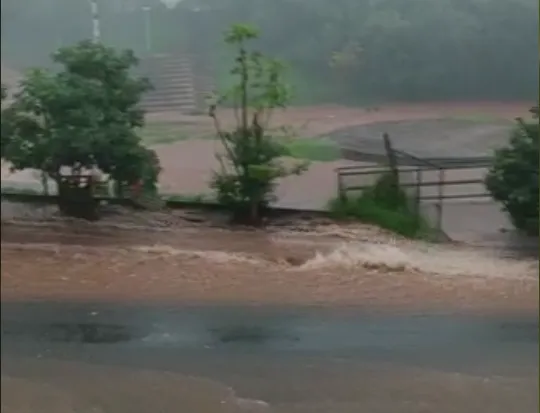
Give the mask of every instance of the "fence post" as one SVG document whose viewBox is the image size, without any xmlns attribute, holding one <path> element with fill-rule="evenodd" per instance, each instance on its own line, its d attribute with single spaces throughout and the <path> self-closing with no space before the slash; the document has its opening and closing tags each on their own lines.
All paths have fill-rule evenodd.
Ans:
<svg viewBox="0 0 540 413">
<path fill-rule="evenodd" d="M 394 179 L 394 184 L 397 186 L 396 191 L 399 187 L 399 174 L 396 156 L 395 155 L 390 138 L 388 133 L 384 132 L 383 135 L 383 140 L 384 146 L 388 160 L 390 171 Z"/>
<path fill-rule="evenodd" d="M 344 186 L 342 176 L 339 170 L 337 172 L 337 182 L 338 192 L 338 196 L 341 201 L 345 201 L 346 199 L 345 187 Z"/>
<path fill-rule="evenodd" d="M 417 179 L 416 198 L 416 213 L 418 217 L 420 216 L 421 200 L 421 192 L 423 180 L 423 173 L 422 168 L 418 168 L 416 172 Z"/>
<path fill-rule="evenodd" d="M 443 222 L 442 224 L 443 218 L 443 206 L 444 192 L 445 170 L 441 167 L 439 170 L 439 177 L 438 194 L 437 211 L 438 209 L 437 224 L 437 228 L 440 233 L 442 230 Z"/>
</svg>

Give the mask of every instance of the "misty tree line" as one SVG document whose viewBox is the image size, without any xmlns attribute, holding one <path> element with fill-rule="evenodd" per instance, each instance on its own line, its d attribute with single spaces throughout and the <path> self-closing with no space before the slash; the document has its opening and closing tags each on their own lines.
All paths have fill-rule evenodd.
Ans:
<svg viewBox="0 0 540 413">
<path fill-rule="evenodd" d="M 104 41 L 110 45 L 134 48 L 139 54 L 145 51 L 145 18 L 151 22 L 152 52 L 196 51 L 212 60 L 218 72 L 229 64 L 222 58 L 221 36 L 225 29 L 235 22 L 250 22 L 258 26 L 265 35 L 258 41 L 260 49 L 287 61 L 291 67 L 291 75 L 299 93 L 308 99 L 340 99 L 354 102 L 364 99 L 472 99 L 537 98 L 538 82 L 538 0 L 211 0 L 184 0 L 174 9 L 167 8 L 158 1 L 102 1 L 100 5 Z M 34 65 L 37 58 L 44 61 L 50 51 L 88 36 L 92 32 L 88 0 L 2 0 L 2 51 L 3 59 Z M 152 6 L 148 15 L 142 9 L 143 5 Z"/>
</svg>

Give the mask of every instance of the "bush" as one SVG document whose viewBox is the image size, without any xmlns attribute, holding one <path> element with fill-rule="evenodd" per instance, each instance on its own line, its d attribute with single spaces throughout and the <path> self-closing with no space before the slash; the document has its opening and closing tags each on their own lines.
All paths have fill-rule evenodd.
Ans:
<svg viewBox="0 0 540 413">
<path fill-rule="evenodd" d="M 337 219 L 356 219 L 363 222 L 373 224 L 406 237 L 413 238 L 425 237 L 430 229 L 425 221 L 410 205 L 409 200 L 404 191 L 395 184 L 392 175 L 388 174 L 381 177 L 374 186 L 365 190 L 359 196 L 333 199 L 329 204 L 329 210 L 332 216 Z"/>
<path fill-rule="evenodd" d="M 518 118 L 518 123 L 511 136 L 509 146 L 496 151 L 494 162 L 486 177 L 486 186 L 495 200 L 501 202 L 505 211 L 507 212 L 516 228 L 530 235 L 539 235 L 539 123 L 526 123 Z"/>
<path fill-rule="evenodd" d="M 12 104 L 2 110 L 2 157 L 9 162 L 15 171 L 29 168 L 41 170 L 44 183 L 50 177 L 59 184 L 66 175 L 79 175 L 85 170 L 98 170 L 108 175 L 116 183 L 117 195 L 122 196 L 122 188 L 141 183 L 146 191 L 154 191 L 160 169 L 158 159 L 154 152 L 144 147 L 136 131 L 144 125 L 144 114 L 139 105 L 142 95 L 150 86 L 147 80 L 133 76 L 132 71 L 138 61 L 131 50 L 121 51 L 88 41 L 83 41 L 72 46 L 59 49 L 53 56 L 53 62 L 59 65 L 58 70 L 33 69 L 25 76 Z M 59 197 L 72 193 L 66 190 L 59 190 Z M 91 207 L 95 202 L 85 195 L 80 199 L 88 199 Z M 2 88 L 2 99 L 7 93 Z M 71 209 L 61 207 L 71 214 Z M 93 193 L 90 187 L 88 194 Z"/>
</svg>

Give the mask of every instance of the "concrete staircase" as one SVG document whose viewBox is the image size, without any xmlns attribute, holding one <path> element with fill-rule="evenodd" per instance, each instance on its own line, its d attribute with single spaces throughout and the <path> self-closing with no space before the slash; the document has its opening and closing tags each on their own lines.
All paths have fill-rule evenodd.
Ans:
<svg viewBox="0 0 540 413">
<path fill-rule="evenodd" d="M 205 74 L 206 70 L 196 63 L 196 59 L 184 54 L 173 55 L 169 54 L 162 54 L 141 59 L 140 70 L 142 74 L 150 79 L 154 89 L 150 91 L 143 97 L 142 106 L 148 113 L 167 112 L 176 112 L 184 114 L 198 114 L 205 110 L 205 97 L 212 89 L 212 80 Z"/>
</svg>

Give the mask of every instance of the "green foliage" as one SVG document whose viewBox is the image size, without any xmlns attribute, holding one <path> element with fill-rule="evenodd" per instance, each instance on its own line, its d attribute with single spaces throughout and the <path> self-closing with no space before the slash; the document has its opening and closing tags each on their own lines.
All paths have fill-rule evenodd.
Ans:
<svg viewBox="0 0 540 413">
<path fill-rule="evenodd" d="M 347 103 L 369 100 L 395 100 L 495 98 L 533 98 L 538 88 L 537 34 L 538 0 L 395 0 L 373 1 L 345 0 L 291 0 L 269 1 L 243 0 L 184 0 L 173 12 L 178 20 L 191 17 L 182 28 L 184 36 L 198 40 L 192 42 L 198 49 L 210 50 L 210 55 L 216 56 L 215 44 L 218 36 L 224 28 L 236 21 L 249 21 L 261 28 L 265 35 L 258 40 L 261 50 L 286 60 L 302 78 L 309 78 L 308 86 L 303 88 L 301 98 L 309 92 L 311 100 L 316 98 Z M 193 12 L 196 7 L 204 12 Z"/>
<path fill-rule="evenodd" d="M 14 169 L 32 168 L 42 170 L 58 182 L 63 167 L 69 167 L 75 173 L 85 168 L 98 168 L 119 183 L 119 187 L 143 180 L 149 185 L 155 185 L 159 171 L 159 163 L 154 153 L 143 147 L 135 129 L 144 126 L 144 113 L 138 106 L 141 96 L 149 87 L 147 80 L 133 77 L 129 72 L 138 62 L 132 51 L 120 51 L 84 40 L 74 46 L 59 49 L 53 56 L 53 61 L 62 68 L 55 72 L 43 69 L 35 69 L 29 72 L 21 83 L 21 89 L 9 109 L 9 139 L 3 147 L 2 156 L 12 163 Z M 4 144 L 4 132 L 1 138 Z"/>
<path fill-rule="evenodd" d="M 285 149 L 284 155 L 294 158 L 309 161 L 328 162 L 337 160 L 341 158 L 341 151 L 335 142 L 329 140 L 314 138 L 298 138 L 294 139 L 285 139 L 281 141 Z"/>
<path fill-rule="evenodd" d="M 539 122 L 528 123 L 518 120 L 518 124 L 511 135 L 509 146 L 496 151 L 494 162 L 486 178 L 486 185 L 495 200 L 501 202 L 516 228 L 533 235 L 538 235 L 539 230 Z"/>
<path fill-rule="evenodd" d="M 248 21 L 258 26 L 265 35 L 257 41 L 261 51 L 286 60 L 302 78 L 310 77 L 309 86 L 301 92 L 311 93 L 311 100 L 323 95 L 327 100 L 352 102 L 368 98 L 373 99 L 502 98 L 537 98 L 538 82 L 538 0 L 395 0 L 373 1 L 347 0 L 183 0 L 171 11 L 155 0 L 151 1 L 151 12 L 145 12 L 135 6 L 131 12 L 118 10 L 116 1 L 99 1 L 103 40 L 109 44 L 141 51 L 144 47 L 143 13 L 150 13 L 153 53 L 169 53 L 192 47 L 189 52 L 211 59 L 220 55 L 220 40 L 223 30 L 238 21 Z M 2 51 L 4 60 L 18 62 L 22 65 L 42 63 L 47 53 L 67 41 L 87 37 L 90 30 L 87 2 L 68 0 L 3 0 L 2 23 Z"/>
<path fill-rule="evenodd" d="M 235 86 L 229 91 L 218 97 L 216 102 L 211 105 L 210 116 L 214 119 L 217 132 L 225 151 L 224 156 L 218 155 L 221 168 L 214 175 L 212 186 L 217 192 L 217 200 L 232 209 L 235 219 L 246 223 L 257 224 L 261 223 L 264 210 L 273 199 L 273 190 L 277 179 L 292 174 L 302 172 L 306 165 L 300 164 L 291 169 L 285 168 L 279 159 L 286 152 L 286 148 L 267 133 L 269 120 L 274 108 L 285 106 L 288 98 L 288 91 L 282 80 L 283 67 L 278 61 L 267 58 L 260 53 L 249 49 L 246 43 L 258 36 L 257 30 L 247 25 L 235 25 L 225 34 L 225 42 L 235 47 L 237 55 L 230 73 L 236 81 Z M 221 128 L 217 112 L 218 105 L 229 103 L 234 107 L 237 121 L 236 128 L 232 131 L 226 131 Z"/>
<path fill-rule="evenodd" d="M 10 126 L 9 115 L 7 110 L 4 106 L 4 102 L 7 97 L 7 87 L 2 84 L 1 87 L 1 101 L 2 105 L 1 112 L 0 137 L 0 141 L 1 157 L 4 158 L 4 153 L 5 149 L 8 145 L 10 137 L 10 131 L 9 133 Z"/>
<path fill-rule="evenodd" d="M 411 208 L 408 198 L 404 191 L 396 187 L 391 174 L 381 176 L 373 186 L 364 190 L 360 195 L 343 199 L 339 198 L 331 200 L 328 207 L 332 216 L 337 219 L 353 219 L 372 224 L 410 238 L 417 238 L 426 236 L 429 231 L 429 226 L 418 213 Z"/>
</svg>

